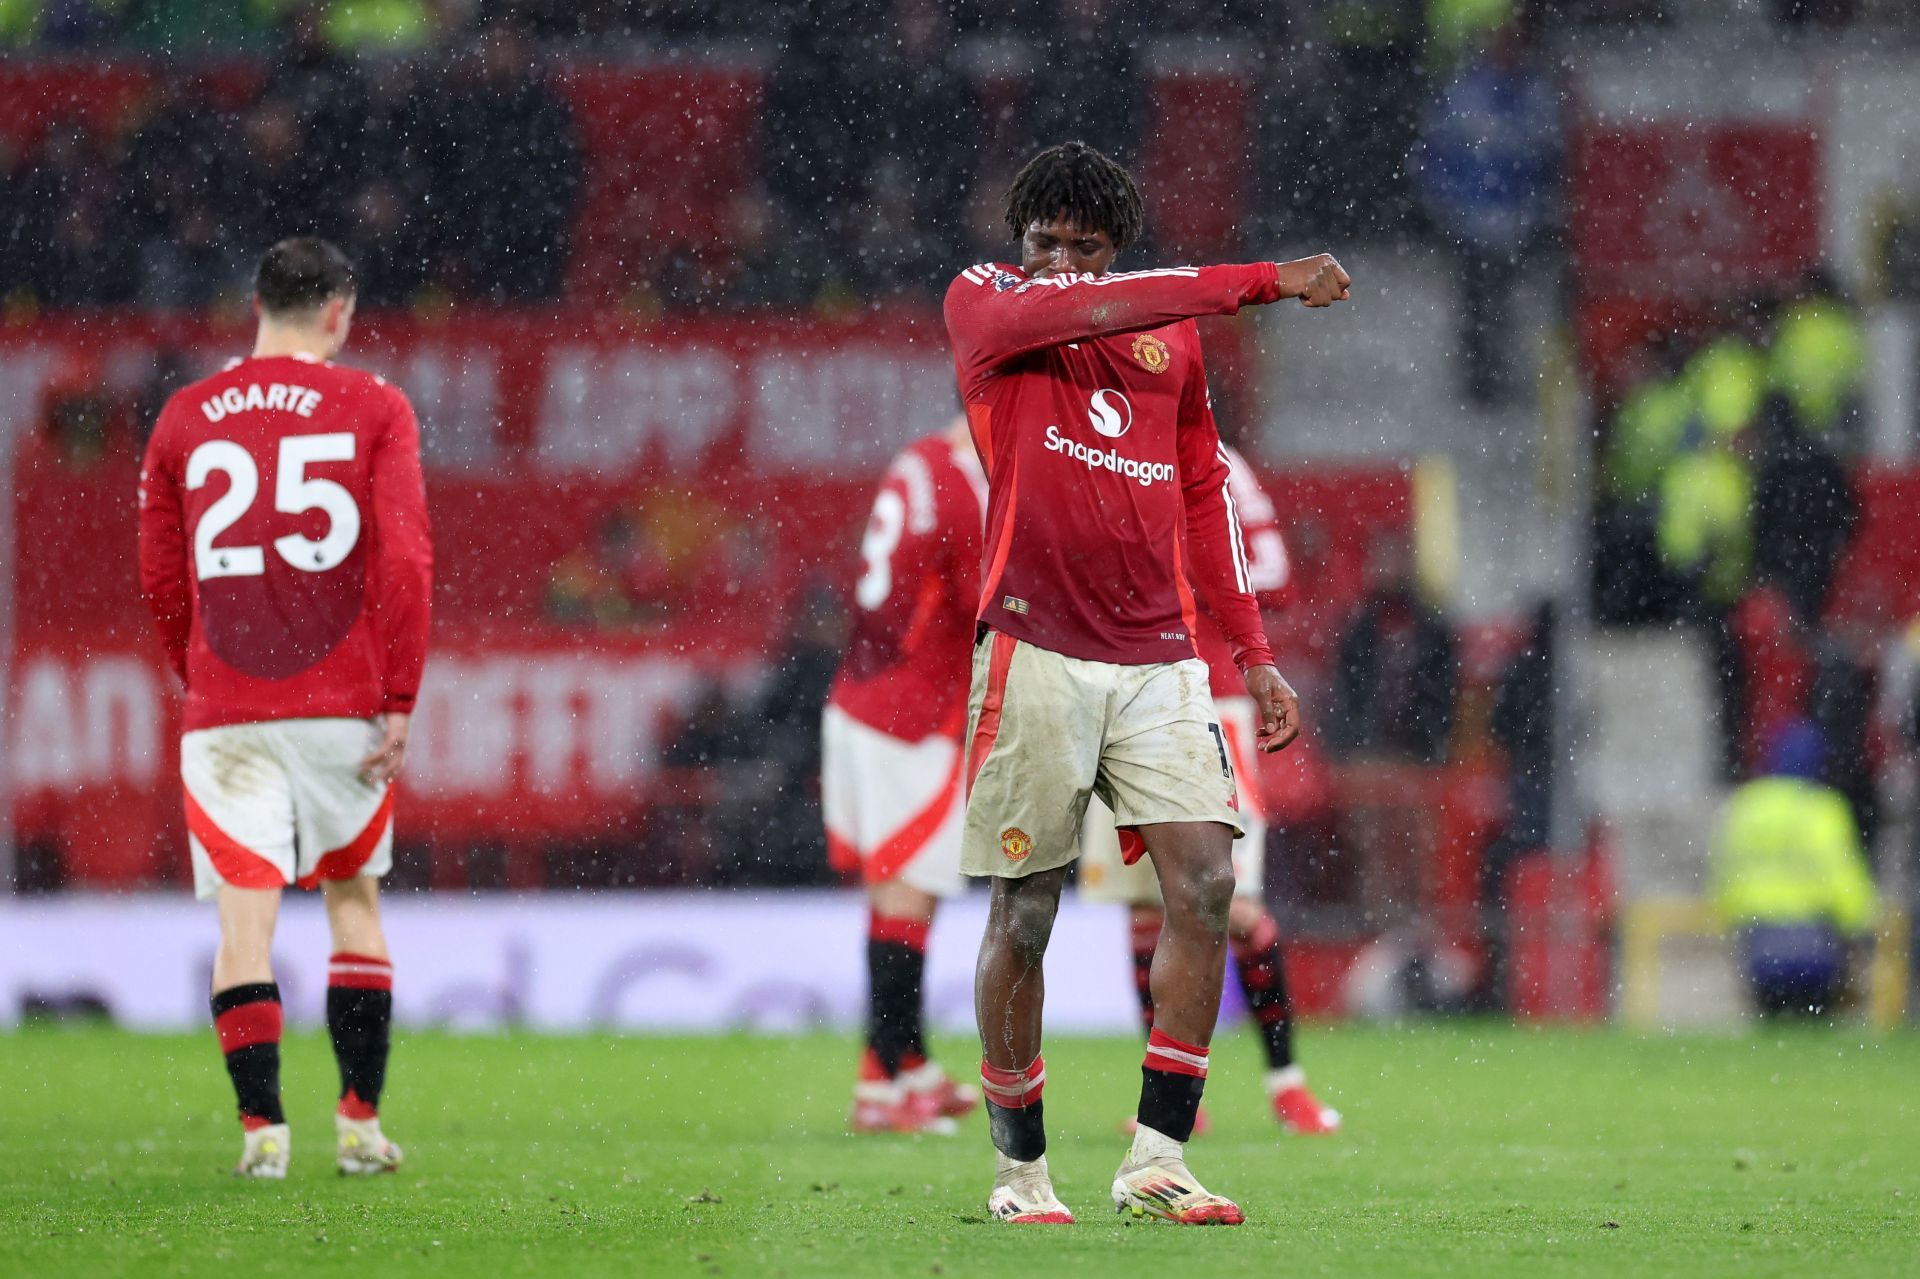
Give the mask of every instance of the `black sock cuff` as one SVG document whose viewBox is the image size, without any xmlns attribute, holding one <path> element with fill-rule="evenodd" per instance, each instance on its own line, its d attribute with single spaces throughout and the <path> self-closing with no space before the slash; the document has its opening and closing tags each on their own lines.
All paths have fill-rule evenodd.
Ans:
<svg viewBox="0 0 1920 1279">
<path fill-rule="evenodd" d="M 275 982 L 242 984 L 216 993 L 211 996 L 211 1012 L 217 1017 L 234 1008 L 257 1002 L 281 1003 L 279 987 Z"/>
<path fill-rule="evenodd" d="M 1042 1100 L 1037 1099 L 1025 1107 L 1015 1108 L 1003 1107 L 989 1098 L 986 1102 L 992 1141 L 996 1149 L 1008 1157 L 1023 1161 L 1038 1159 L 1045 1154 L 1046 1146 Z"/>
<path fill-rule="evenodd" d="M 1205 1081 L 1203 1077 L 1158 1070 L 1143 1066 L 1141 1096 L 1137 1117 L 1140 1124 L 1153 1129 L 1176 1141 L 1185 1142 L 1191 1138 Z"/>
</svg>

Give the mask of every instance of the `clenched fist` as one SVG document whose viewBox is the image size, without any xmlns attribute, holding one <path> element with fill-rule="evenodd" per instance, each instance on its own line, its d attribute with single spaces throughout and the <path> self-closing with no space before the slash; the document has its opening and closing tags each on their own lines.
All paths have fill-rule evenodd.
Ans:
<svg viewBox="0 0 1920 1279">
<path fill-rule="evenodd" d="M 1298 297 L 1305 307 L 1324 307 L 1349 298 L 1350 276 L 1330 254 L 1320 254 L 1311 257 L 1275 264 L 1282 296 Z"/>
</svg>

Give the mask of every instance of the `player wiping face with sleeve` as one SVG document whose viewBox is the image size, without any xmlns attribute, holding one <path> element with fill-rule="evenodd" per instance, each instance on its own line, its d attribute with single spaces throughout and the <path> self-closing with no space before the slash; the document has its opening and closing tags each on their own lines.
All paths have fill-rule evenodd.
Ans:
<svg viewBox="0 0 1920 1279">
<path fill-rule="evenodd" d="M 1138 238 L 1145 214 L 1137 187 L 1121 167 L 1084 143 L 1066 143 L 1038 153 L 1014 179 L 1005 210 L 1021 261 L 970 266 L 950 284 L 944 307 L 958 385 L 989 481 L 984 573 L 970 702 L 963 870 L 994 879 L 975 983 L 984 1088 L 998 1160 L 989 1211 L 1005 1222 L 1070 1222 L 1045 1163 L 1042 960 L 1090 795 L 1098 794 L 1112 811 L 1132 856 L 1151 851 L 1167 920 L 1150 972 L 1156 1019 L 1143 1064 L 1137 1134 L 1111 1185 L 1119 1209 L 1191 1224 L 1240 1223 L 1240 1208 L 1199 1185 L 1183 1159 L 1205 1078 L 1222 983 L 1233 882 L 1231 841 L 1242 832 L 1231 765 L 1194 639 L 1199 594 L 1220 625 L 1255 707 L 1258 745 L 1277 751 L 1300 731 L 1297 699 L 1274 666 L 1247 571 L 1246 550 L 1209 401 L 1194 318 L 1292 298 L 1320 307 L 1347 297 L 1348 279 L 1334 259 L 1110 272 L 1116 254 Z"/>
<path fill-rule="evenodd" d="M 323 240 L 295 237 L 272 246 L 257 272 L 258 334 L 253 354 L 173 395 L 159 415 L 141 468 L 139 556 L 142 588 L 170 663 L 186 687 L 180 770 L 196 893 L 217 903 L 221 939 L 213 967 L 212 1010 L 245 1133 L 239 1175 L 284 1178 L 290 1137 L 278 1087 L 282 1011 L 269 957 L 281 894 L 290 885 L 322 889 L 331 936 L 327 1016 L 341 1081 L 336 1117 L 336 1163 L 345 1174 L 391 1171 L 401 1159 L 377 1118 L 388 1058 L 393 976 L 378 907 L 378 882 L 392 861 L 394 795 L 426 652 L 432 561 L 416 418 L 404 394 L 378 377 L 329 362 L 347 339 L 356 300 L 352 267 L 338 249 Z"/>
</svg>

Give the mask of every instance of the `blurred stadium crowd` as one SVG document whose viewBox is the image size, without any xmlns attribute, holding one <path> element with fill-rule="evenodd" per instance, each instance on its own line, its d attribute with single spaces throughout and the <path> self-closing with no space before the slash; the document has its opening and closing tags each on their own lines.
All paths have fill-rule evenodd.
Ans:
<svg viewBox="0 0 1920 1279">
<path fill-rule="evenodd" d="M 88 47 L 107 40 L 179 54 L 185 42 L 243 45 L 268 39 L 289 12 L 310 6 L 324 11 L 326 36 L 344 48 L 417 50 L 490 18 L 507 18 L 542 38 L 652 40 L 778 35 L 808 17 L 831 21 L 871 17 L 878 6 L 870 0 L 317 0 L 11 0 L 0 11 L 0 34 L 13 46 Z M 1122 35 L 1281 34 L 1292 24 L 1334 11 L 1337 20 L 1368 29 L 1374 39 L 1424 30 L 1443 43 L 1462 41 L 1512 12 L 1513 0 L 1291 0 L 1071 0 L 1065 15 L 1088 21 L 1111 21 Z M 1047 6 L 1007 6 L 984 0 L 946 0 L 956 31 L 964 35 L 1038 35 L 1053 25 Z M 1667 0 L 1534 0 L 1531 7 L 1562 22 L 1664 22 L 1684 7 Z M 1774 21 L 1784 26 L 1839 26 L 1886 13 L 1890 7 L 1872 0 L 1767 0 Z"/>
<path fill-rule="evenodd" d="M 56 117 L 29 147 L 0 145 L 0 279 L 15 303 L 171 307 L 235 301 L 269 230 L 315 231 L 343 242 L 361 263 L 370 304 L 551 301 L 566 290 L 590 157 L 555 74 L 598 57 L 715 57 L 757 65 L 765 76 L 751 179 L 726 195 L 709 243 L 667 234 L 624 248 L 627 301 L 639 307 L 838 306 L 896 294 L 931 296 L 952 262 L 984 255 L 1001 241 L 989 199 L 1011 173 L 1006 160 L 1099 118 L 1104 147 L 1135 162 L 1149 134 L 1182 124 L 1156 114 L 1143 49 L 1228 61 L 1247 90 L 1248 144 L 1249 191 L 1281 194 L 1235 211 L 1229 241 L 1166 246 L 1182 254 L 1250 252 L 1336 234 L 1342 242 L 1442 240 L 1463 253 L 1472 390 L 1499 394 L 1498 333 L 1510 264 L 1550 245 L 1557 227 L 1558 108 L 1548 44 L 1576 27 L 1663 22 L 1659 0 L 1366 0 L 1280 4 L 1061 0 L 1021 7 L 916 0 L 569 4 L 475 0 L 0 0 L 0 45 L 46 56 L 164 54 L 154 85 L 111 121 Z M 1780 23 L 1838 25 L 1879 16 L 1875 5 L 1847 0 L 1777 0 Z M 238 60 L 253 72 L 243 92 L 207 70 Z"/>
<path fill-rule="evenodd" d="M 361 271 L 363 297 L 372 305 L 406 302 L 428 294 L 490 302 L 526 301 L 558 294 L 578 200 L 582 158 L 567 106 L 543 83 L 525 35 L 502 26 L 466 54 L 428 72 L 403 59 L 357 60 L 325 40 L 319 12 L 301 9 L 289 18 L 257 92 L 239 104 L 222 103 L 205 77 L 185 68 L 161 76 L 153 96 L 132 106 L 117 127 L 100 131 L 75 118 L 52 121 L 31 155 L 6 157 L 1 205 L 11 232 L 0 245 L 9 292 L 39 305 L 195 308 L 242 297 L 251 262 L 287 229 L 331 236 L 351 250 Z M 509 169 L 538 178 L 521 184 L 500 180 Z"/>
</svg>

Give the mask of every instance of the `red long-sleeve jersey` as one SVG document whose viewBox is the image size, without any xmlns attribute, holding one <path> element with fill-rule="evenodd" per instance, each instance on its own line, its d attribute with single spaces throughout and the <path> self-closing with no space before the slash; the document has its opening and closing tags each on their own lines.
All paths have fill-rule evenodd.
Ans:
<svg viewBox="0 0 1920 1279">
<path fill-rule="evenodd" d="M 304 357 L 248 358 L 173 395 L 162 410 L 148 446 L 139 484 L 141 585 L 171 665 L 186 684 L 185 730 L 289 718 L 366 716 L 412 709 L 427 649 L 432 563 L 417 422 L 403 393 L 372 374 Z"/>
<path fill-rule="evenodd" d="M 1292 569 L 1275 506 L 1242 456 L 1229 445 L 1225 449 L 1229 463 L 1228 491 L 1238 516 L 1246 553 L 1247 576 L 1259 607 L 1274 611 L 1291 604 L 1295 591 Z M 1246 688 L 1221 629 L 1210 613 L 1202 612 L 1196 635 L 1199 654 L 1208 665 L 1213 696 L 1246 696 Z"/>
<path fill-rule="evenodd" d="M 836 674 L 828 701 L 867 726 L 911 742 L 942 732 L 958 740 L 965 726 L 974 611 L 978 602 L 985 479 L 969 447 L 940 434 L 919 439 L 896 456 L 880 487 L 860 546 L 860 570 L 851 595 L 855 610 L 848 650 Z"/>
<path fill-rule="evenodd" d="M 1271 662 L 1228 481 L 1229 467 L 1212 415 L 1194 316 L 1233 313 L 1242 305 L 1279 300 L 1277 273 L 1271 263 L 1030 278 L 1010 265 L 982 264 L 963 271 L 950 285 L 944 306 L 959 388 L 989 481 L 985 579 L 977 618 L 990 627 L 1070 657 L 1127 664 L 1157 663 L 1195 657 L 1196 603 L 1190 580 L 1221 625 L 1239 668 Z"/>
</svg>

